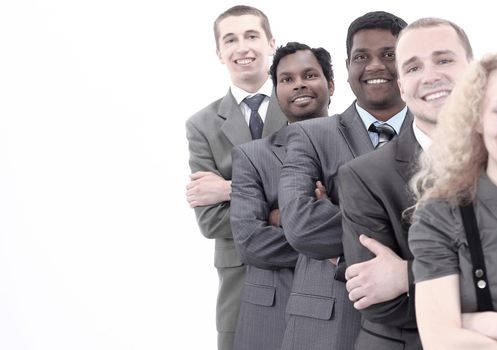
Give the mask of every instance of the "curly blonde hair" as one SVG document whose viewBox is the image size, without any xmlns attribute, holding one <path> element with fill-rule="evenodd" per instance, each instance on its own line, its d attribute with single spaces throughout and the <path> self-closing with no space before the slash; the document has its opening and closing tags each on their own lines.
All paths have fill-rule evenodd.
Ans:
<svg viewBox="0 0 497 350">
<path fill-rule="evenodd" d="M 487 165 L 488 153 L 483 141 L 483 135 L 478 131 L 482 121 L 483 102 L 490 73 L 497 69 L 497 53 L 485 55 L 481 60 L 472 61 L 469 65 L 460 81 L 456 85 L 439 114 L 437 126 L 433 138 L 433 142 L 429 149 L 421 155 L 419 162 L 419 170 L 411 180 L 411 187 L 418 201 L 416 207 L 429 199 L 444 199 L 456 205 L 464 205 L 473 200 L 476 192 L 476 185 L 481 169 Z"/>
</svg>

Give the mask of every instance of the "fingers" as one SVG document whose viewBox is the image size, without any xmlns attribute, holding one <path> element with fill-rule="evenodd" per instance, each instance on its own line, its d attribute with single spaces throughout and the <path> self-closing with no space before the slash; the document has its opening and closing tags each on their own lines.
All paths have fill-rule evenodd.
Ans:
<svg viewBox="0 0 497 350">
<path fill-rule="evenodd" d="M 190 179 L 193 180 L 194 180 L 207 176 L 214 173 L 206 171 L 199 171 L 194 173 L 193 172 L 190 176 Z"/>
<path fill-rule="evenodd" d="M 384 245 L 378 242 L 378 241 L 363 234 L 362 233 L 359 237 L 359 239 L 360 243 L 374 254 L 379 255 L 386 252 L 390 249 Z"/>
</svg>

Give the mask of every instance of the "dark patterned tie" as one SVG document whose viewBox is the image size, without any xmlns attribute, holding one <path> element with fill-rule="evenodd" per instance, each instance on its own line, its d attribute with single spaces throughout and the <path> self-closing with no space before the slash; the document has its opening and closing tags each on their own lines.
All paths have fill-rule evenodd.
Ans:
<svg viewBox="0 0 497 350">
<path fill-rule="evenodd" d="M 374 149 L 376 149 L 381 147 L 387 143 L 395 136 L 396 136 L 396 132 L 393 127 L 386 123 L 384 123 L 377 126 L 373 124 L 372 123 L 368 130 L 371 132 L 376 132 L 378 135 L 378 142 Z"/>
<path fill-rule="evenodd" d="M 258 110 L 261 104 L 265 97 L 265 95 L 261 94 L 257 94 L 251 97 L 248 97 L 243 100 L 246 104 L 251 110 L 251 113 L 249 123 L 249 128 L 253 139 L 261 139 L 264 124 Z"/>
</svg>

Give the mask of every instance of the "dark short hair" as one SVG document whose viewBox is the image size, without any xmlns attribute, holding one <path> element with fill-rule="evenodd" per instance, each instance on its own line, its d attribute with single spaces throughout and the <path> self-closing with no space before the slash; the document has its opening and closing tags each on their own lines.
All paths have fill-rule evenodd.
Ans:
<svg viewBox="0 0 497 350">
<path fill-rule="evenodd" d="M 263 29 L 268 40 L 271 40 L 273 37 L 270 27 L 269 21 L 266 15 L 260 10 L 254 7 L 243 5 L 239 5 L 232 7 L 227 10 L 219 15 L 215 21 L 213 26 L 216 44 L 216 49 L 219 49 L 219 29 L 218 27 L 220 22 L 225 18 L 233 16 L 252 15 L 259 17 L 261 21 L 261 25 Z"/>
<path fill-rule="evenodd" d="M 459 26 L 452 22 L 444 19 L 432 17 L 425 17 L 427 18 L 422 18 L 415 21 L 410 24 L 401 32 L 400 36 L 412 29 L 427 28 L 440 26 L 444 26 L 444 25 L 452 27 L 456 33 L 462 45 L 466 52 L 467 59 L 469 60 L 473 59 L 473 51 L 468 37 L 464 30 Z"/>
<path fill-rule="evenodd" d="M 289 42 L 284 46 L 278 47 L 273 57 L 273 61 L 270 70 L 271 79 L 275 88 L 277 85 L 277 68 L 281 59 L 288 55 L 292 54 L 300 50 L 304 51 L 307 50 L 312 52 L 321 66 L 324 75 L 329 82 L 333 82 L 334 76 L 331 57 L 328 51 L 321 47 L 317 48 L 312 48 L 305 44 L 300 43 L 296 42 Z"/>
<path fill-rule="evenodd" d="M 382 11 L 375 11 L 373 12 L 369 12 L 355 19 L 350 25 L 348 29 L 346 41 L 347 59 L 349 59 L 353 43 L 353 37 L 358 31 L 368 29 L 382 29 L 389 30 L 397 38 L 401 30 L 407 26 L 407 23 L 402 19 L 390 13 Z"/>
</svg>

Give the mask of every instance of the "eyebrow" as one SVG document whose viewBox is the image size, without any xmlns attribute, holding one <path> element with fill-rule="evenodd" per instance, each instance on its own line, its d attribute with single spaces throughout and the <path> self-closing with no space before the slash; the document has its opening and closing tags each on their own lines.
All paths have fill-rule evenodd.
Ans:
<svg viewBox="0 0 497 350">
<path fill-rule="evenodd" d="M 364 52 L 368 52 L 372 51 L 371 49 L 367 48 L 358 48 L 351 51 L 351 53 Z M 387 47 L 382 47 L 377 49 L 377 50 L 382 51 L 393 50 L 396 48 L 393 46 L 385 46 Z"/>
<path fill-rule="evenodd" d="M 260 35 L 261 32 L 257 30 L 248 30 L 244 32 L 244 35 L 251 34 L 256 34 Z M 229 37 L 235 35 L 235 34 L 231 32 L 226 34 L 220 39 L 223 40 L 224 40 Z"/>
<path fill-rule="evenodd" d="M 306 74 L 310 72 L 315 72 L 319 73 L 319 69 L 315 67 L 308 67 L 304 69 L 298 74 L 300 74 L 301 73 Z M 279 77 L 282 76 L 294 75 L 294 73 L 286 71 L 280 71 L 282 72 L 278 72 L 277 76 Z"/>
</svg>

